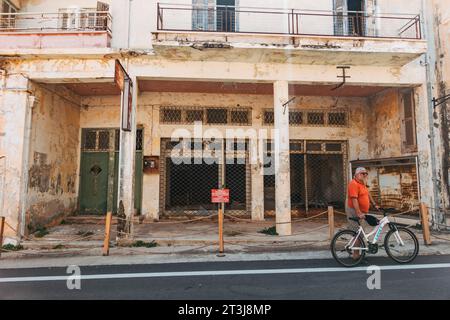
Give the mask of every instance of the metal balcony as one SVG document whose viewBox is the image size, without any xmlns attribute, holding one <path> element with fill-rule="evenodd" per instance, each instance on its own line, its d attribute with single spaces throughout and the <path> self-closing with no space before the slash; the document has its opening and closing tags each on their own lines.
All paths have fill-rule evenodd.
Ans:
<svg viewBox="0 0 450 320">
<path fill-rule="evenodd" d="M 348 37 L 373 38 L 422 39 L 420 15 L 392 14 L 371 14 L 367 12 L 360 12 L 352 11 L 348 12 L 289 9 L 254 8 L 231 6 L 206 6 L 157 3 L 157 27 L 158 31 L 199 32 L 216 32 L 291 35 Z"/>
<path fill-rule="evenodd" d="M 68 9 L 57 13 L 42 12 L 38 13 L 0 13 L 0 49 L 19 49 L 72 48 L 100 48 L 109 47 L 111 38 L 111 30 L 112 18 L 109 12 L 86 9 L 78 11 Z"/>
</svg>

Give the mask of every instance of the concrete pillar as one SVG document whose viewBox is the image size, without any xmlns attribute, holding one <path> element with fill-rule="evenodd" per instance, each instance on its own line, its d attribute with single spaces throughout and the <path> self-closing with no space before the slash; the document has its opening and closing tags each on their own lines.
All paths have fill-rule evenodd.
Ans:
<svg viewBox="0 0 450 320">
<path fill-rule="evenodd" d="M 251 216 L 252 220 L 257 221 L 264 221 L 264 184 L 263 165 L 260 157 L 258 157 L 258 140 L 253 138 L 250 142 L 250 149 L 249 149 L 251 180 Z"/>
<path fill-rule="evenodd" d="M 13 227 L 16 231 L 5 228 L 6 235 L 14 238 L 18 238 L 26 233 L 26 207 L 29 157 L 29 144 L 31 125 L 31 109 L 34 103 L 34 97 L 31 97 L 28 88 L 29 80 L 20 75 L 14 75 L 6 78 L 1 88 L 2 97 L 3 96 L 0 113 L 0 156 L 3 156 L 0 167 L 1 169 L 2 183 L 0 192 L 3 196 L 0 200 L 0 214 L 7 217 L 6 222 Z"/>
<path fill-rule="evenodd" d="M 430 106 L 429 104 L 431 100 L 428 94 L 427 85 L 426 83 L 415 89 L 415 97 L 416 131 L 417 141 L 418 163 L 420 195 L 420 202 L 424 202 L 428 207 L 435 208 L 440 208 L 437 186 L 440 174 L 438 174 L 440 162 L 440 156 L 433 159 L 432 144 L 437 152 L 439 143 L 434 143 L 430 138 L 431 131 L 434 130 L 434 135 L 433 139 L 437 139 L 436 134 L 436 129 L 431 127 L 435 124 L 429 111 Z M 433 222 L 441 224 L 445 224 L 445 216 L 441 211 L 432 209 L 430 212 Z"/>
<path fill-rule="evenodd" d="M 289 100 L 288 81 L 274 81 L 274 124 L 275 134 L 274 139 L 275 153 L 275 184 L 276 220 L 276 229 L 278 234 L 283 235 L 291 235 L 291 212 L 290 189 L 290 175 L 289 132 L 289 106 L 284 107 L 283 104 Z"/>
<path fill-rule="evenodd" d="M 144 107 L 148 110 L 142 112 L 141 105 L 139 116 L 146 114 L 140 119 L 144 126 L 144 155 L 146 155 L 165 157 L 161 153 L 161 138 L 159 132 L 159 109 L 152 105 Z M 143 194 L 142 211 L 146 218 L 153 220 L 159 220 L 159 208 L 160 202 L 159 198 L 160 194 L 160 177 L 159 173 L 144 173 L 143 180 Z"/>
<path fill-rule="evenodd" d="M 131 219 L 134 213 L 134 187 L 135 165 L 136 126 L 137 93 L 138 85 L 135 77 L 132 78 L 133 84 L 133 94 L 131 131 L 126 131 L 122 130 L 122 115 L 121 113 L 120 132 L 119 166 L 118 191 L 118 204 L 122 201 L 127 219 Z"/>
</svg>

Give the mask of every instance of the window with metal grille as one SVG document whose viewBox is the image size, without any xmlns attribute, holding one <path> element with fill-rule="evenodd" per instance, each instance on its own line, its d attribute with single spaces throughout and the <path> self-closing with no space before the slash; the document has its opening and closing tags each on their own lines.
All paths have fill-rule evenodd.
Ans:
<svg viewBox="0 0 450 320">
<path fill-rule="evenodd" d="M 98 150 L 108 150 L 109 148 L 109 131 L 99 131 L 98 134 Z"/>
<path fill-rule="evenodd" d="M 296 152 L 303 151 L 303 143 L 301 142 L 290 142 L 290 151 L 292 152 Z"/>
<path fill-rule="evenodd" d="M 303 114 L 301 111 L 291 110 L 289 112 L 289 124 L 294 125 L 301 125 L 303 122 Z"/>
<path fill-rule="evenodd" d="M 309 151 L 321 151 L 322 149 L 322 145 L 321 143 L 317 143 L 310 142 L 306 144 L 308 145 L 307 146 L 306 150 Z"/>
<path fill-rule="evenodd" d="M 87 150 L 94 150 L 96 149 L 97 137 L 97 132 L 95 131 L 85 131 L 84 135 L 84 139 L 83 148 Z"/>
<path fill-rule="evenodd" d="M 231 113 L 231 123 L 233 124 L 237 124 L 248 125 L 249 123 L 250 114 L 249 110 L 232 110 Z"/>
<path fill-rule="evenodd" d="M 207 114 L 207 123 L 210 124 L 227 124 L 228 122 L 228 118 L 227 109 L 211 108 L 213 109 L 208 109 L 206 110 Z"/>
<path fill-rule="evenodd" d="M 141 129 L 137 129 L 136 134 L 136 151 L 142 151 L 143 149 L 143 130 Z"/>
<path fill-rule="evenodd" d="M 162 123 L 182 123 L 182 113 L 181 109 L 171 108 L 163 108 L 161 111 L 161 119 L 160 119 Z"/>
<path fill-rule="evenodd" d="M 342 151 L 342 144 L 340 143 L 326 143 L 326 151 L 333 152 L 338 152 Z"/>
<path fill-rule="evenodd" d="M 325 124 L 324 117 L 324 113 L 322 112 L 308 112 L 307 116 L 307 120 L 309 125 L 323 125 Z"/>
<path fill-rule="evenodd" d="M 274 124 L 274 112 L 272 111 L 264 111 L 263 122 L 264 124 L 269 125 Z"/>
<path fill-rule="evenodd" d="M 345 112 L 332 112 L 328 113 L 328 125 L 331 126 L 346 126 L 347 124 L 347 113 Z"/>
<path fill-rule="evenodd" d="M 204 113 L 203 110 L 186 110 L 186 122 L 190 124 L 191 124 L 197 121 L 203 122 L 203 117 Z"/>
<path fill-rule="evenodd" d="M 330 111 L 330 112 L 319 110 L 296 110 L 294 109 L 289 111 L 289 124 L 293 126 L 328 126 L 333 127 L 348 126 L 348 111 Z M 263 125 L 274 125 L 274 112 L 270 110 L 265 110 L 263 113 Z"/>
<path fill-rule="evenodd" d="M 252 122 L 251 117 L 251 108 L 216 108 L 200 107 L 194 108 L 172 107 L 162 107 L 160 111 L 160 124 L 192 124 L 197 121 L 200 121 L 204 124 L 218 124 L 241 125 L 251 125 Z"/>
</svg>

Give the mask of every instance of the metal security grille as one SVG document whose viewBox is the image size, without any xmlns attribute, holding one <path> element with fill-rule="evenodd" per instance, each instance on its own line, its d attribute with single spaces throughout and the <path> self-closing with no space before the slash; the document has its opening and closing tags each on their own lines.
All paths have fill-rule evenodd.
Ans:
<svg viewBox="0 0 450 320">
<path fill-rule="evenodd" d="M 110 143 L 112 141 L 112 134 L 111 129 L 83 129 L 82 134 L 82 151 L 90 151 L 94 152 L 103 151 L 110 151 L 115 146 Z"/>
<path fill-rule="evenodd" d="M 120 147 L 120 129 L 82 129 L 82 151 L 86 152 L 99 152 L 114 151 L 118 152 Z M 139 127 L 136 131 L 136 151 L 143 151 L 143 129 Z"/>
<path fill-rule="evenodd" d="M 342 155 L 328 154 L 307 154 L 306 159 L 307 165 L 306 169 L 307 175 L 307 193 L 308 199 L 307 204 L 308 208 L 326 208 L 331 205 L 337 208 L 345 208 L 345 192 L 343 164 L 343 159 Z"/>
<path fill-rule="evenodd" d="M 348 113 L 346 112 L 329 112 L 328 115 L 328 125 L 331 126 L 347 126 L 348 120 Z"/>
<path fill-rule="evenodd" d="M 188 214 L 199 215 L 208 215 L 217 211 L 217 204 L 211 204 L 211 190 L 222 186 L 221 172 L 222 166 L 219 160 L 222 153 L 222 142 L 202 140 L 198 141 L 170 141 L 170 139 L 162 139 L 161 146 L 160 174 L 161 178 L 160 191 L 160 209 L 163 216 L 184 215 Z M 248 154 L 248 141 L 227 140 L 225 146 L 226 157 L 225 172 L 225 186 L 230 189 L 230 202 L 225 208 L 228 214 L 243 215 L 249 215 L 251 210 L 250 169 Z"/>
<path fill-rule="evenodd" d="M 311 209 L 320 208 L 326 208 L 331 205 L 342 210 L 345 206 L 346 165 L 347 161 L 347 146 L 346 142 L 340 141 L 316 141 L 292 140 L 290 143 L 290 172 L 291 194 L 291 208 L 294 213 L 298 213 L 307 212 Z M 265 172 L 264 181 L 264 203 L 266 214 L 273 214 L 275 209 L 275 172 L 273 164 L 273 157 L 271 160 L 271 142 L 268 140 L 265 154 L 266 158 L 264 168 Z"/>
<path fill-rule="evenodd" d="M 204 124 L 225 125 L 243 125 L 247 126 L 252 124 L 251 119 L 251 108 L 207 107 L 161 107 L 160 112 L 160 124 L 192 124 L 198 120 Z"/>
<path fill-rule="evenodd" d="M 308 125 L 325 125 L 325 116 L 324 112 L 307 112 L 307 121 Z"/>
<path fill-rule="evenodd" d="M 317 126 L 340 127 L 348 127 L 348 112 L 345 110 L 335 110 L 331 111 L 317 110 L 304 110 L 291 109 L 289 112 L 289 121 L 290 125 L 295 126 Z M 274 125 L 274 111 L 266 108 L 263 112 L 263 118 L 262 116 L 263 125 Z"/>
</svg>

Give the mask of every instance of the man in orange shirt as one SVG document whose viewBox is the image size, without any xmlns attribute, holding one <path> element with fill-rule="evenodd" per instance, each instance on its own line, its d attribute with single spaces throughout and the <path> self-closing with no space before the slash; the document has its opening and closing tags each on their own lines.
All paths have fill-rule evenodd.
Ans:
<svg viewBox="0 0 450 320">
<path fill-rule="evenodd" d="M 362 167 L 358 167 L 355 172 L 354 179 L 349 183 L 348 188 L 348 208 L 347 217 L 358 218 L 364 229 L 365 225 L 366 227 L 365 216 L 368 212 L 370 207 L 371 202 L 375 208 L 379 209 L 372 197 L 367 187 L 368 177 L 368 173 L 366 169 Z M 356 232 L 358 231 L 359 225 L 355 221 L 348 219 L 348 227 Z M 353 253 L 353 258 L 358 260 L 360 253 L 355 251 Z M 359 240 L 354 244 L 358 247 Z"/>
</svg>

